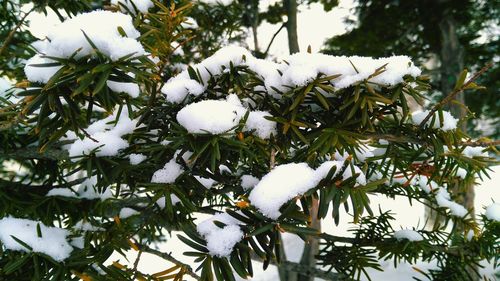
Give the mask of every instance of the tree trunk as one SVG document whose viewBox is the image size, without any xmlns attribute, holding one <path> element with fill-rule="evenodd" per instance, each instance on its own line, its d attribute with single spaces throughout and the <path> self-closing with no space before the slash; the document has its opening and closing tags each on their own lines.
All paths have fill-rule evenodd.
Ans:
<svg viewBox="0 0 500 281">
<path fill-rule="evenodd" d="M 290 54 L 296 53 L 300 51 L 299 49 L 297 29 L 297 0 L 284 0 L 284 4 L 287 16 L 287 21 L 286 25 L 288 36 L 288 40 L 289 50 Z"/>
<path fill-rule="evenodd" d="M 443 18 L 439 24 L 441 47 L 440 58 L 441 56 L 441 91 L 445 96 L 452 91 L 459 75 L 464 68 L 464 50 L 458 39 L 457 30 L 457 24 L 450 10 L 444 9 Z M 456 201 L 471 211 L 472 218 L 474 218 L 474 178 L 470 178 L 457 182 L 452 191 L 456 197 Z M 450 112 L 457 118 L 464 118 L 467 113 L 463 92 L 458 94 L 449 106 Z M 467 268 L 467 270 L 473 278 L 471 281 L 479 280 L 479 276 L 477 276 L 475 272 L 478 268 Z M 459 126 L 462 131 L 467 132 L 467 126 L 465 121 Z"/>
</svg>

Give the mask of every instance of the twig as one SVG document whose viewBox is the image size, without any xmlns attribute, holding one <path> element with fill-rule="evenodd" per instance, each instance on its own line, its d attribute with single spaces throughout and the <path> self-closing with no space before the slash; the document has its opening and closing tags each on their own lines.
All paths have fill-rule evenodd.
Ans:
<svg viewBox="0 0 500 281">
<path fill-rule="evenodd" d="M 495 146 L 499 146 L 500 144 L 500 140 L 495 140 L 497 141 L 476 141 L 462 142 L 461 145 L 464 145 L 472 147 L 484 147 Z"/>
<path fill-rule="evenodd" d="M 133 266 L 133 270 L 135 273 L 133 279 L 134 281 L 136 278 L 138 273 L 137 268 L 142 255 L 143 251 L 139 250 L 141 251 L 139 251 Z"/>
<path fill-rule="evenodd" d="M 285 26 L 286 28 L 286 22 L 284 22 L 281 26 L 277 31 L 278 32 L 275 32 L 270 41 L 267 47 L 265 52 L 264 53 L 264 57 L 267 57 L 269 51 L 272 44 L 276 37 L 281 31 Z"/>
<path fill-rule="evenodd" d="M 2 55 L 5 50 L 6 50 L 8 45 L 9 45 L 13 38 L 17 30 L 18 29 L 19 29 L 24 22 L 24 21 L 30 13 L 34 11 L 35 7 L 34 7 L 26 13 L 20 20 L 17 24 L 9 33 L 0 49 L 0 55 Z"/>
<path fill-rule="evenodd" d="M 147 253 L 153 254 L 166 260 L 178 265 L 182 266 L 185 270 L 186 273 L 197 280 L 201 280 L 201 277 L 194 272 L 192 268 L 188 265 L 178 260 L 171 255 L 151 248 L 145 245 L 138 245 L 141 251 L 143 251 Z"/>
<path fill-rule="evenodd" d="M 434 106 L 420 124 L 421 125 L 419 125 L 422 129 L 424 126 L 439 108 L 451 101 L 456 95 L 462 92 L 471 84 L 481 75 L 486 71 L 493 66 L 493 63 L 490 63 L 485 66 L 479 71 L 474 74 L 471 78 L 460 87 L 455 89 L 450 93 L 440 102 Z"/>
</svg>

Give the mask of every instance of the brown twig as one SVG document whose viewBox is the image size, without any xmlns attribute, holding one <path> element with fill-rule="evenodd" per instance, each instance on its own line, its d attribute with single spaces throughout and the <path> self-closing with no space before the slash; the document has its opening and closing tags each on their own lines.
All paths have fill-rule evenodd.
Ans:
<svg viewBox="0 0 500 281">
<path fill-rule="evenodd" d="M 201 280 L 201 277 L 194 272 L 192 268 L 188 265 L 180 261 L 175 258 L 170 254 L 159 251 L 149 247 L 145 245 L 138 245 L 141 251 L 143 251 L 147 253 L 153 254 L 164 259 L 173 263 L 181 266 L 185 269 L 185 273 L 186 273 L 192 277 L 197 280 Z"/>
<path fill-rule="evenodd" d="M 282 29 L 286 27 L 286 22 L 281 25 L 281 27 L 276 31 L 278 32 L 275 32 L 270 41 L 264 53 L 264 57 L 267 57 L 269 51 L 272 44 L 276 37 L 281 31 Z"/>
<path fill-rule="evenodd" d="M 0 55 L 2 55 L 5 50 L 6 50 L 8 45 L 9 45 L 13 38 L 16 32 L 21 26 L 22 25 L 29 14 L 34 11 L 35 7 L 34 7 L 26 13 L 20 20 L 17 24 L 9 33 L 0 49 Z"/>
<path fill-rule="evenodd" d="M 461 145 L 464 145 L 472 147 L 484 147 L 495 146 L 499 146 L 500 144 L 500 140 L 496 140 L 494 141 L 474 141 L 462 142 Z"/>
<path fill-rule="evenodd" d="M 457 95 L 462 92 L 470 85 L 481 75 L 494 65 L 492 64 L 494 63 L 489 63 L 480 70 L 474 74 L 471 78 L 460 87 L 455 89 L 450 93 L 440 102 L 434 106 L 420 124 L 421 129 L 425 125 L 438 109 L 449 102 Z"/>
</svg>

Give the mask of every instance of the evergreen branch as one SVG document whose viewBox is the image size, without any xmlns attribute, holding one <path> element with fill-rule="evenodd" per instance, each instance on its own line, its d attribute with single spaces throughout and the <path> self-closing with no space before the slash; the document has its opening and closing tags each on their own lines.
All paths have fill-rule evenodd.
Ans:
<svg viewBox="0 0 500 281">
<path fill-rule="evenodd" d="M 324 280 L 339 281 L 343 281 L 352 280 L 345 276 L 345 275 L 329 271 L 324 270 L 317 268 L 289 261 L 281 261 L 279 264 L 275 259 L 271 259 L 270 263 L 286 271 L 291 271 L 300 273 L 304 275 L 312 276 L 324 279 Z M 251 259 L 255 261 L 262 262 L 262 259 L 253 253 L 252 252 Z"/>
<path fill-rule="evenodd" d="M 23 159 L 41 159 L 58 161 L 61 160 L 68 160 L 69 158 L 67 151 L 55 149 L 48 149 L 43 152 L 40 152 L 37 147 L 27 147 L 10 152 L 0 151 L 0 158 Z"/>
<path fill-rule="evenodd" d="M 420 124 L 421 125 L 419 125 L 422 129 L 424 126 L 439 108 L 451 101 L 455 96 L 462 92 L 470 86 L 476 79 L 494 65 L 492 64 L 494 63 L 489 63 L 480 70 L 473 75 L 469 80 L 459 87 L 455 89 L 450 93 L 440 102 L 434 106 Z"/>
<path fill-rule="evenodd" d="M 35 7 L 34 7 L 28 11 L 20 20 L 17 24 L 9 33 L 0 49 L 0 56 L 2 55 L 4 51 L 5 51 L 12 40 L 16 32 L 22 25 L 29 14 L 35 10 Z"/>
<path fill-rule="evenodd" d="M 464 145 L 472 147 L 484 147 L 495 146 L 499 146 L 500 144 L 500 140 L 496 140 L 494 141 L 474 141 L 462 142 L 461 145 Z"/>
<path fill-rule="evenodd" d="M 141 251 L 155 255 L 182 267 L 183 268 L 184 268 L 186 273 L 192 277 L 197 280 L 201 280 L 201 277 L 195 273 L 191 267 L 175 258 L 170 254 L 166 253 L 153 249 L 148 246 L 144 245 L 138 245 L 138 246 Z"/>
</svg>

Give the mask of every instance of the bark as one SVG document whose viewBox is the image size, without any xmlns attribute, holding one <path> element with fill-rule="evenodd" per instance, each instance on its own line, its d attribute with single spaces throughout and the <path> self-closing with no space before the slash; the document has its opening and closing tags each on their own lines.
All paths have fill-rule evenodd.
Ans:
<svg viewBox="0 0 500 281">
<path fill-rule="evenodd" d="M 443 17 L 439 25 L 441 45 L 440 60 L 441 58 L 441 91 L 445 95 L 453 91 L 456 82 L 459 74 L 464 68 L 464 50 L 459 41 L 457 33 L 457 24 L 450 10 L 444 10 Z M 474 188 L 474 179 L 470 178 L 462 181 L 458 181 L 452 191 L 456 197 L 456 201 L 472 212 L 471 215 L 474 219 L 474 199 L 475 195 Z M 452 101 L 449 106 L 450 112 L 457 118 L 464 118 L 467 113 L 463 92 L 457 95 Z M 471 276 L 475 277 L 471 281 L 479 280 L 479 276 L 475 274 L 476 268 L 467 268 Z M 466 121 L 459 126 L 462 131 L 467 132 Z M 435 215 L 431 217 L 435 219 Z"/>
<path fill-rule="evenodd" d="M 286 24 L 288 35 L 288 41 L 290 55 L 291 54 L 299 52 L 298 36 L 297 31 L 297 1 L 295 0 L 285 0 L 284 3 L 285 8 L 287 16 L 288 19 Z"/>
</svg>

